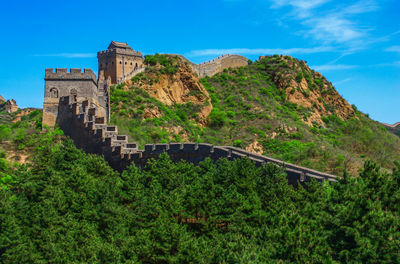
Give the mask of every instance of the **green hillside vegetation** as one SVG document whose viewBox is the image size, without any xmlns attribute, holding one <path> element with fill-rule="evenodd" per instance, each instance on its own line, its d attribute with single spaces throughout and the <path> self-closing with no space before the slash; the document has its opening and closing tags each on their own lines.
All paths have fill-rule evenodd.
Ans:
<svg viewBox="0 0 400 264">
<path fill-rule="evenodd" d="M 400 263 L 400 165 L 390 174 L 383 174 L 375 163 L 367 162 L 363 170 L 357 178 L 345 176 L 339 183 L 323 184 L 312 182 L 306 188 L 289 186 L 283 171 L 272 164 L 257 168 L 249 159 L 236 160 L 232 162 L 222 159 L 215 163 L 207 159 L 198 166 L 183 162 L 175 164 L 165 154 L 142 170 L 133 165 L 120 174 L 110 168 L 101 156 L 88 155 L 75 148 L 71 140 L 58 141 L 48 133 L 49 142 L 43 141 L 35 148 L 32 163 L 11 169 L 7 173 L 10 180 L 0 186 L 0 263 L 227 263 Z"/>
<path fill-rule="evenodd" d="M 148 73 L 158 72 L 158 76 L 165 74 L 173 75 L 179 65 L 179 58 L 162 55 L 146 56 L 147 68 L 146 72 L 134 77 L 132 87 L 125 89 L 123 85 L 111 87 L 112 123 L 119 126 L 120 131 L 127 134 L 141 145 L 158 142 L 164 143 L 173 141 L 178 142 L 190 141 L 195 142 L 204 142 L 220 145 L 232 145 L 245 148 L 254 143 L 262 149 L 263 154 L 311 168 L 341 175 L 345 169 L 356 175 L 366 159 L 372 159 L 385 168 L 392 169 L 395 161 L 400 155 L 400 140 L 389 132 L 380 124 L 359 111 L 355 107 L 343 108 L 344 102 L 327 80 L 308 68 L 305 63 L 287 56 L 274 56 L 266 57 L 245 67 L 227 70 L 210 78 L 206 77 L 200 80 L 209 93 L 212 105 L 213 109 L 205 125 L 201 124 L 198 114 L 202 106 L 191 103 L 167 106 L 153 98 L 135 84 L 146 79 Z M 286 100 L 293 93 L 299 93 L 310 101 L 315 94 L 320 95 L 309 108 Z M 144 118 L 144 110 L 157 108 L 161 113 L 160 117 Z M 321 114 L 321 123 L 312 121 L 311 125 L 306 125 L 316 112 Z M 292 81 L 296 81 L 298 86 L 294 88 L 288 84 Z M 304 78 L 308 88 L 299 86 Z M 149 81 L 157 82 L 157 79 Z"/>
<path fill-rule="evenodd" d="M 34 110 L 27 115 L 22 117 L 20 121 L 12 122 L 21 111 L 21 109 L 14 113 L 0 112 L 0 186 L 7 186 L 8 183 L 13 182 L 13 178 L 9 175 L 13 170 L 19 168 L 23 164 L 29 162 L 32 157 L 35 150 L 40 149 L 42 145 L 55 144 L 64 133 L 58 129 L 50 130 L 46 129 L 47 133 L 42 133 L 42 112 L 39 110 Z"/>
</svg>

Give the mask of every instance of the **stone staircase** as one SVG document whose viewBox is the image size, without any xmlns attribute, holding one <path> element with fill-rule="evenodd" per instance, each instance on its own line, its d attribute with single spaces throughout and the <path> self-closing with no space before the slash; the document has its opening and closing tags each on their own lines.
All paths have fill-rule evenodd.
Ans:
<svg viewBox="0 0 400 264">
<path fill-rule="evenodd" d="M 236 148 L 229 146 L 215 146 L 205 143 L 180 143 L 158 144 L 146 144 L 144 150 L 139 149 L 137 143 L 128 142 L 128 137 L 125 135 L 119 135 L 117 126 L 107 125 L 105 117 L 98 116 L 96 107 L 90 104 L 88 100 L 81 102 L 75 102 L 73 97 L 61 97 L 59 107 L 60 118 L 56 121 L 66 135 L 70 136 L 78 148 L 82 149 L 88 153 L 103 155 L 106 161 L 115 169 L 119 171 L 123 170 L 133 162 L 139 167 L 143 167 L 149 159 L 156 158 L 163 152 L 168 153 L 172 160 L 176 161 L 185 160 L 196 164 L 208 157 L 214 160 L 221 158 L 226 158 L 230 160 L 238 158 L 247 157 L 258 165 L 265 163 L 272 163 L 285 167 L 288 177 L 289 183 L 295 185 L 299 182 L 305 182 L 309 181 L 313 178 L 319 181 L 336 181 L 336 176 L 320 172 L 292 164 L 287 163 L 268 157 L 249 152 L 242 149 Z"/>
<path fill-rule="evenodd" d="M 117 85 L 121 84 L 127 80 L 128 80 L 140 73 L 144 72 L 145 71 L 145 67 L 141 67 L 141 68 L 134 69 L 133 71 L 120 78 L 117 79 Z"/>
</svg>

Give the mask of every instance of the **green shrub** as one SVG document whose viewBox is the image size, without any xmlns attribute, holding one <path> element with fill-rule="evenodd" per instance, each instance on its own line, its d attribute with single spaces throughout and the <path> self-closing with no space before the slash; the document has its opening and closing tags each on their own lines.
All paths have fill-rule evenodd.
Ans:
<svg viewBox="0 0 400 264">
<path fill-rule="evenodd" d="M 225 112 L 217 108 L 213 108 L 209 116 L 210 121 L 210 125 L 214 127 L 219 127 L 223 126 L 226 122 L 227 120 L 227 116 Z"/>
<path fill-rule="evenodd" d="M 243 141 L 238 139 L 233 141 L 233 146 L 236 147 L 240 147 L 238 148 L 242 147 Z"/>
</svg>

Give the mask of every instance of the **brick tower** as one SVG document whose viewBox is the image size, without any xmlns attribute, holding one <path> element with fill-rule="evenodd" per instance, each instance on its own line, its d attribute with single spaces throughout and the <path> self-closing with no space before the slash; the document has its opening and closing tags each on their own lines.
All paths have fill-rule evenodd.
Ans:
<svg viewBox="0 0 400 264">
<path fill-rule="evenodd" d="M 125 80 L 131 73 L 143 67 L 143 57 L 141 52 L 134 51 L 127 43 L 118 42 L 112 41 L 107 50 L 98 52 L 97 54 L 98 62 L 99 76 L 103 75 L 105 79 L 111 76 L 111 83 L 116 84 L 120 82 Z"/>
</svg>

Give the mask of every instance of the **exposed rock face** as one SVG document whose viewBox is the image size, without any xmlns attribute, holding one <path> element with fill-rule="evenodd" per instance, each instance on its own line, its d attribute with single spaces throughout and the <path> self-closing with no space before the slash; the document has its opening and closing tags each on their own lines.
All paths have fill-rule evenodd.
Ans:
<svg viewBox="0 0 400 264">
<path fill-rule="evenodd" d="M 166 105 L 172 105 L 178 103 L 182 104 L 190 102 L 201 106 L 201 111 L 198 113 L 200 120 L 205 121 L 212 109 L 209 94 L 200 82 L 190 66 L 182 61 L 179 57 L 175 57 L 179 61 L 177 67 L 179 68 L 175 74 L 160 74 L 157 70 L 162 66 L 154 66 L 153 71 L 146 71 L 145 75 L 146 77 L 134 82 L 130 80 L 125 82 L 125 87 L 137 86 L 147 91 L 150 95 Z M 149 117 L 154 113 L 147 113 Z"/>
<path fill-rule="evenodd" d="M 273 80 L 279 89 L 285 89 L 286 91 L 287 100 L 303 107 L 312 109 L 311 116 L 307 119 L 306 123 L 311 126 L 314 123 L 324 126 L 324 123 L 321 118 L 329 115 L 334 114 L 343 120 L 354 116 L 355 111 L 351 105 L 336 91 L 331 83 L 326 80 L 321 74 L 310 69 L 304 61 L 295 61 L 291 56 L 281 56 L 282 59 L 287 62 L 289 66 L 292 70 L 285 72 L 277 72 Z"/>
<path fill-rule="evenodd" d="M 17 111 L 19 110 L 17 109 L 19 109 L 15 100 L 13 99 L 9 100 L 8 99 L 6 103 L 5 104 L 5 110 L 9 113 L 13 113 Z"/>
<path fill-rule="evenodd" d="M 18 106 L 15 100 L 13 99 L 5 101 L 5 100 L 0 94 L 0 108 L 4 110 L 9 113 L 13 113 L 18 111 Z"/>
</svg>

